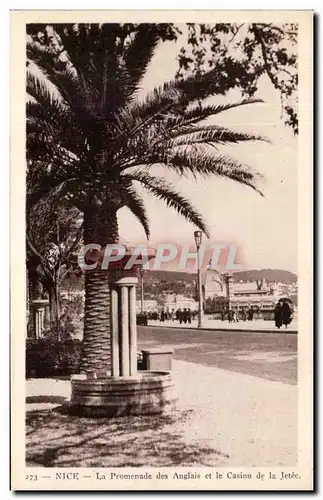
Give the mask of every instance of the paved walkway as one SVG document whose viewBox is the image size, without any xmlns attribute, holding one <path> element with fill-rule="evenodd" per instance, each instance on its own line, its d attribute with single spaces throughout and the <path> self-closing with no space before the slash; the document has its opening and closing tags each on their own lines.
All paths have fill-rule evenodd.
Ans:
<svg viewBox="0 0 323 500">
<path fill-rule="evenodd" d="M 209 330 L 216 330 L 247 331 L 264 331 L 282 333 L 286 332 L 289 333 L 298 333 L 298 324 L 297 320 L 293 320 L 291 324 L 287 328 L 283 327 L 280 329 L 276 328 L 273 321 L 258 320 L 233 323 L 229 323 L 226 319 L 225 321 L 210 319 L 205 316 L 203 323 L 203 328 Z M 148 326 L 170 327 L 190 328 L 197 328 L 197 319 L 194 319 L 191 324 L 185 323 L 180 324 L 179 321 L 173 321 L 169 320 L 162 322 L 155 320 L 148 320 Z"/>
<path fill-rule="evenodd" d="M 297 347 L 298 335 L 286 333 L 278 335 L 276 332 L 260 331 L 255 332 L 251 331 L 211 330 L 198 329 L 170 328 L 158 326 L 138 327 L 138 350 L 153 348 L 173 349 L 173 359 L 235 372 L 290 384 L 297 384 Z"/>
<path fill-rule="evenodd" d="M 295 466 L 297 459 L 297 386 L 270 381 L 184 361 L 174 360 L 173 375 L 179 398 L 176 408 L 170 419 L 151 417 L 145 420 L 102 419 L 99 426 L 94 426 L 92 421 L 71 417 L 63 417 L 51 410 L 70 397 L 70 382 L 48 379 L 27 381 L 27 463 L 32 465 L 101 467 L 141 465 L 160 466 L 198 466 Z M 134 424 L 142 426 L 133 429 Z M 117 431 L 113 426 L 118 425 Z"/>
<path fill-rule="evenodd" d="M 297 460 L 297 387 L 277 382 L 269 381 L 250 376 L 210 367 L 201 367 L 190 362 L 174 362 L 174 377 L 180 392 L 179 404 L 187 408 L 194 408 L 194 417 L 190 423 L 184 430 L 187 439 L 194 440 L 216 449 L 229 457 L 227 464 L 238 466 L 277 465 L 295 465 Z"/>
</svg>

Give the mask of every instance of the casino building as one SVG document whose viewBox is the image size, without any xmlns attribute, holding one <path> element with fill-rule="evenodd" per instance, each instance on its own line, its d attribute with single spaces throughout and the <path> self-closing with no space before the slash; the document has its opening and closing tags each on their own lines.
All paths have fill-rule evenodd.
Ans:
<svg viewBox="0 0 323 500">
<path fill-rule="evenodd" d="M 213 269 L 207 269 L 203 275 L 204 287 L 204 297 L 206 305 L 206 312 L 213 313 L 218 313 L 230 309 L 237 311 L 244 309 L 248 309 L 252 307 L 255 311 L 260 312 L 264 319 L 271 319 L 273 314 L 273 310 L 277 302 L 281 296 L 277 283 L 273 284 L 268 284 L 265 279 L 255 281 L 243 282 L 238 282 L 234 280 L 234 275 L 228 273 L 222 274 Z"/>
</svg>

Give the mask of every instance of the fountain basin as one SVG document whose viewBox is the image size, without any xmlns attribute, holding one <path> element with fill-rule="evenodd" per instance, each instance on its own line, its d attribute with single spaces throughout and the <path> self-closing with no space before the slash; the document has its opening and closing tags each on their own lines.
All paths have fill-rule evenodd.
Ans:
<svg viewBox="0 0 323 500">
<path fill-rule="evenodd" d="M 174 385 L 170 373 L 165 371 L 144 371 L 133 376 L 117 377 L 108 376 L 104 374 L 95 378 L 85 374 L 79 375 L 73 375 L 71 378 L 72 390 L 70 409 L 71 413 L 89 417 L 116 417 L 134 415 L 151 415 L 163 413 L 173 408 L 177 399 Z"/>
</svg>

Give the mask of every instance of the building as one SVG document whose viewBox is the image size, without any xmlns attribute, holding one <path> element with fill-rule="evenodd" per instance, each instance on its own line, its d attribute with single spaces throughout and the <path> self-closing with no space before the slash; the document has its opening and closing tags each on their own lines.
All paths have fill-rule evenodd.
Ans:
<svg viewBox="0 0 323 500">
<path fill-rule="evenodd" d="M 274 308 L 280 298 L 286 296 L 290 296 L 282 292 L 280 285 L 277 283 L 267 283 L 265 279 L 255 281 L 239 282 L 234 282 L 234 276 L 228 273 L 222 274 L 212 269 L 208 269 L 205 273 L 203 278 L 205 291 L 204 298 L 207 305 L 206 312 L 217 313 L 228 309 L 239 310 L 252 308 L 256 311 L 260 312 L 263 318 L 272 318 Z"/>
<path fill-rule="evenodd" d="M 158 310 L 158 305 L 157 300 L 151 299 L 145 299 L 143 302 L 143 310 L 146 312 L 153 312 Z M 141 300 L 137 300 L 136 303 L 136 311 L 137 313 L 141 312 Z"/>
<path fill-rule="evenodd" d="M 198 302 L 192 298 L 181 295 L 172 294 L 168 294 L 164 296 L 163 303 L 159 306 L 159 310 L 165 309 L 163 310 L 168 312 L 175 311 L 179 309 L 183 310 L 188 309 L 192 311 L 198 311 Z"/>
<path fill-rule="evenodd" d="M 189 309 L 192 311 L 198 311 L 198 303 L 192 298 L 181 295 L 177 295 L 172 293 L 167 293 L 162 296 L 159 300 L 149 299 L 150 300 L 145 299 L 143 302 L 143 310 L 146 312 L 160 312 L 164 309 L 164 312 L 170 312 L 173 310 L 175 311 L 179 309 Z M 136 300 L 136 309 L 138 313 L 141 311 L 141 300 Z"/>
</svg>

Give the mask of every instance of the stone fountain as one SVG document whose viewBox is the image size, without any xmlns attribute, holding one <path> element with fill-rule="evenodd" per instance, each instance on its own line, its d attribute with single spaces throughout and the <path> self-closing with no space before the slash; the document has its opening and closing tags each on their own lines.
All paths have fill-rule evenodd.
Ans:
<svg viewBox="0 0 323 500">
<path fill-rule="evenodd" d="M 131 270 L 125 269 L 126 264 L 133 254 L 133 248 L 127 246 L 124 258 L 113 269 L 109 268 L 111 320 L 111 369 L 105 373 L 100 373 L 73 375 L 71 379 L 72 389 L 70 408 L 73 413 L 91 417 L 104 416 L 148 415 L 161 413 L 173 408 L 176 401 L 175 389 L 170 371 L 137 371 L 137 335 L 136 312 L 136 289 L 138 282 L 137 274 L 139 266 L 133 266 Z M 151 248 L 148 252 L 148 260 L 155 258 L 155 251 Z"/>
</svg>

